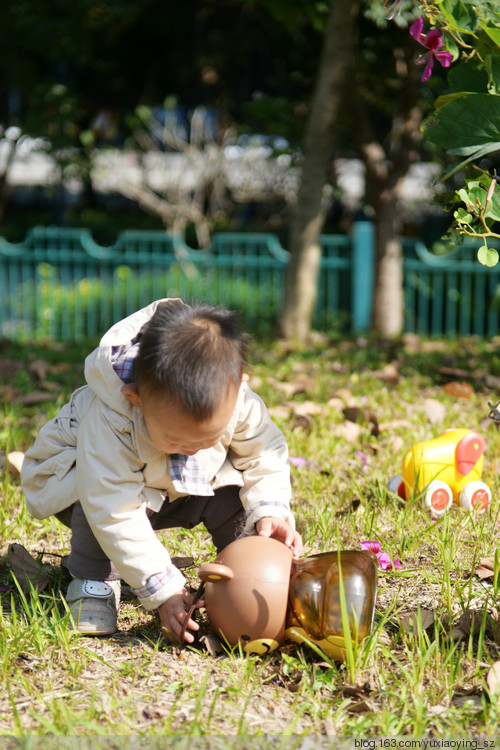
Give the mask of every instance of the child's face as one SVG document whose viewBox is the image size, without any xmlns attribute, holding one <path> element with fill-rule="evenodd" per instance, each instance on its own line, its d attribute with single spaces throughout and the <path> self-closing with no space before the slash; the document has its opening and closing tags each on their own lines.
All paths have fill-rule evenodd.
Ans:
<svg viewBox="0 0 500 750">
<path fill-rule="evenodd" d="M 136 391 L 135 398 L 130 391 L 123 389 L 124 394 L 132 404 L 141 408 L 149 436 L 156 448 L 167 454 L 181 453 L 187 455 L 192 455 L 200 450 L 210 448 L 219 441 L 233 413 L 238 395 L 238 389 L 233 387 L 223 402 L 216 410 L 212 416 L 204 420 L 199 420 L 186 413 L 184 409 L 177 404 L 153 396 L 141 398 Z"/>
</svg>

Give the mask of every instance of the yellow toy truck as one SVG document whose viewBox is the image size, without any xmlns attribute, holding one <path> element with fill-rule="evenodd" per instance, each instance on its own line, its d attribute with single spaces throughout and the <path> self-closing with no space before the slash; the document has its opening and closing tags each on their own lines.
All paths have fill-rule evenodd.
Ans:
<svg viewBox="0 0 500 750">
<path fill-rule="evenodd" d="M 402 473 L 392 478 L 388 488 L 407 500 L 413 493 L 422 495 L 425 506 L 429 508 L 434 517 L 441 517 L 454 502 L 467 510 L 484 512 L 491 501 L 491 490 L 481 479 L 485 442 L 482 436 L 474 430 L 466 429 L 452 429 L 435 439 L 415 444 L 404 456 L 402 464 Z"/>
</svg>

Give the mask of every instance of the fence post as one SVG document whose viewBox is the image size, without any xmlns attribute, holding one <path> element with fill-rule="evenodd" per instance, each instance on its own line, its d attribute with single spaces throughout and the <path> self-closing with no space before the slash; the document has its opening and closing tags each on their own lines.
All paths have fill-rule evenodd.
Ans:
<svg viewBox="0 0 500 750">
<path fill-rule="evenodd" d="M 353 223 L 352 236 L 352 263 L 351 286 L 351 300 L 352 330 L 356 333 L 368 332 L 370 326 L 373 299 L 375 246 L 374 237 L 374 225 L 368 221 L 357 221 Z"/>
</svg>

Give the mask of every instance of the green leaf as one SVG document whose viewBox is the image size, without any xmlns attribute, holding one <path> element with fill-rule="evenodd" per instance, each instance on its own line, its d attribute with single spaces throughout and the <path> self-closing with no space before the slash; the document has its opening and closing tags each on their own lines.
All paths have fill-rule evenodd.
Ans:
<svg viewBox="0 0 500 750">
<path fill-rule="evenodd" d="M 490 143 L 478 149 L 473 147 L 454 149 L 449 149 L 448 152 L 451 155 L 467 155 L 467 158 L 462 161 L 445 174 L 441 179 L 441 183 L 446 180 L 458 171 L 462 169 L 468 164 L 473 161 L 481 158 L 487 154 L 496 152 L 496 151 L 500 150 L 500 142 L 493 142 L 495 143 Z"/>
<path fill-rule="evenodd" d="M 469 224 L 472 222 L 473 218 L 471 214 L 467 212 L 464 208 L 460 207 L 457 211 L 454 212 L 454 217 L 458 223 L 462 223 Z"/>
<path fill-rule="evenodd" d="M 483 145 L 500 141 L 500 97 L 484 94 L 469 94 L 452 101 L 435 110 L 423 123 L 422 130 L 428 140 L 445 149 L 452 145 L 454 149 L 474 146 L 478 148 Z"/>
<path fill-rule="evenodd" d="M 479 67 L 474 60 L 469 62 L 459 62 L 451 67 L 448 76 L 448 82 L 455 95 L 467 93 L 482 93 L 486 92 L 488 83 L 488 76 L 483 67 Z"/>
<path fill-rule="evenodd" d="M 497 251 L 484 245 L 479 249 L 478 254 L 478 259 L 481 264 L 490 267 L 496 266 L 499 260 L 499 255 Z"/>
<path fill-rule="evenodd" d="M 460 0 L 436 0 L 439 6 L 441 11 L 447 20 L 451 28 L 455 29 L 462 32 L 471 33 L 477 28 L 478 22 L 477 16 L 472 8 L 467 7 L 467 5 Z"/>
<path fill-rule="evenodd" d="M 487 68 L 490 80 L 489 85 L 489 94 L 500 94 L 500 55 L 491 55 L 486 58 L 485 64 Z"/>
<path fill-rule="evenodd" d="M 483 26 L 483 30 L 498 47 L 500 47 L 500 28 L 498 28 L 487 26 Z"/>
</svg>

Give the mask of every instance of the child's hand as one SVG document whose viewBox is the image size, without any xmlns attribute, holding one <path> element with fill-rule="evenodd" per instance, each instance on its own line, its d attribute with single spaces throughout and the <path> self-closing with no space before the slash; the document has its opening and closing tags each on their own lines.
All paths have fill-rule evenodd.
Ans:
<svg viewBox="0 0 500 750">
<path fill-rule="evenodd" d="M 300 534 L 296 531 L 283 519 L 269 516 L 260 519 L 256 524 L 256 529 L 259 536 L 270 537 L 275 539 L 285 544 L 292 552 L 294 558 L 299 558 L 303 550 L 303 544 Z"/>
<path fill-rule="evenodd" d="M 179 641 L 185 618 L 188 611 L 193 601 L 193 596 L 184 588 L 173 595 L 158 608 L 162 628 L 166 638 Z M 199 630 L 199 625 L 191 617 L 187 623 L 184 640 L 189 643 L 194 642 L 194 636 L 188 630 Z M 199 599 L 195 608 L 199 608 L 204 606 L 204 601 Z"/>
</svg>

